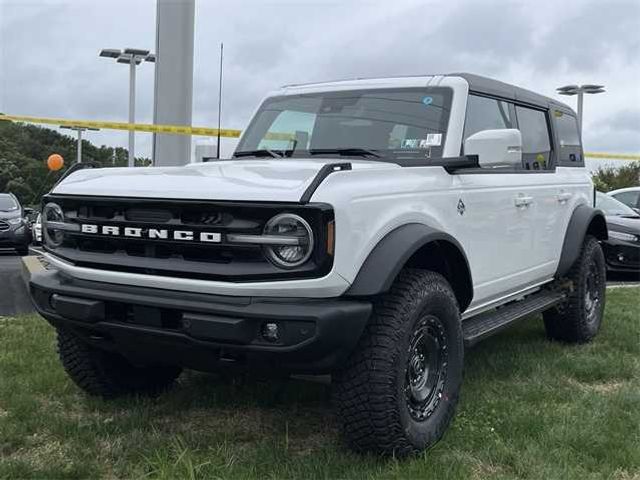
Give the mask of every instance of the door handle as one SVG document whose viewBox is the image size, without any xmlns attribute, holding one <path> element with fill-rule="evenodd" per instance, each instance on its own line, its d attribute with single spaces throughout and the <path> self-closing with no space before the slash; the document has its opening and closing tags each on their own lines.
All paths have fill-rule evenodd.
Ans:
<svg viewBox="0 0 640 480">
<path fill-rule="evenodd" d="M 557 199 L 559 203 L 565 203 L 572 198 L 573 194 L 571 193 L 565 192 L 563 192 L 557 195 Z"/>
<path fill-rule="evenodd" d="M 528 207 L 533 201 L 533 197 L 521 195 L 520 195 L 516 197 L 515 196 L 514 203 L 515 201 L 515 206 L 519 208 L 522 207 Z"/>
</svg>

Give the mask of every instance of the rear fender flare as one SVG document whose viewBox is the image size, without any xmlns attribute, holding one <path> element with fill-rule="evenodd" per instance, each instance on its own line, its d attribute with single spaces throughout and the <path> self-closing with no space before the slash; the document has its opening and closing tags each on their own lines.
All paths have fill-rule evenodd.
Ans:
<svg viewBox="0 0 640 480">
<path fill-rule="evenodd" d="M 601 210 L 582 204 L 575 208 L 572 215 L 567 228 L 564 239 L 560 259 L 556 273 L 556 277 L 561 277 L 567 274 L 574 263 L 578 259 L 583 242 L 586 235 L 590 234 L 594 236 L 599 240 L 606 240 L 608 235 L 605 217 Z"/>
</svg>

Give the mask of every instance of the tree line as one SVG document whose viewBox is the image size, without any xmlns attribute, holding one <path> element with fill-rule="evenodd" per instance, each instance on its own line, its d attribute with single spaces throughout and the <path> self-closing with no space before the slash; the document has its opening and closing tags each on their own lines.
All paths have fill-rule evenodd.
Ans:
<svg viewBox="0 0 640 480">
<path fill-rule="evenodd" d="M 77 140 L 51 129 L 17 122 L 0 121 L 0 192 L 12 192 L 17 196 L 23 205 L 39 205 L 42 195 L 48 192 L 69 167 L 75 164 L 77 156 Z M 120 147 L 96 146 L 87 140 L 82 140 L 82 162 L 92 162 L 102 167 L 127 167 L 128 149 Z M 49 171 L 45 161 L 53 153 L 61 154 L 65 162 L 64 168 L 56 172 Z M 136 158 L 136 165 L 148 165 L 151 161 L 147 158 Z"/>
<path fill-rule="evenodd" d="M 593 175 L 593 181 L 596 189 L 603 192 L 607 192 L 622 188 L 640 186 L 640 161 L 634 161 L 619 167 L 608 166 L 604 167 L 599 167 Z"/>
</svg>

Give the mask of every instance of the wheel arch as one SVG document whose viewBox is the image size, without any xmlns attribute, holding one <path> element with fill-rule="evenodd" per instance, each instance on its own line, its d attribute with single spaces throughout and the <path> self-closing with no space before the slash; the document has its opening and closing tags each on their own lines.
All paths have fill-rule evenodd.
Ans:
<svg viewBox="0 0 640 480">
<path fill-rule="evenodd" d="M 566 230 L 556 275 L 558 277 L 565 276 L 579 256 L 582 244 L 586 235 L 592 235 L 601 241 L 608 239 L 608 232 L 605 217 L 601 210 L 583 204 L 576 207 L 572 214 Z"/>
<path fill-rule="evenodd" d="M 403 267 L 417 268 L 439 272 L 449 281 L 462 312 L 467 308 L 473 297 L 473 287 L 471 273 L 467 258 L 462 247 L 456 239 L 446 233 L 423 224 L 412 223 L 396 228 L 383 237 L 370 253 L 361 267 L 354 281 L 345 294 L 349 296 L 371 296 L 387 292 Z"/>
</svg>

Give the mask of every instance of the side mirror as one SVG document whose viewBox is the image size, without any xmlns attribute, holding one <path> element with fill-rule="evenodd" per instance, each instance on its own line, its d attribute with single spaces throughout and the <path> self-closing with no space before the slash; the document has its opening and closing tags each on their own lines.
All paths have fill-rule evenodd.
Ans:
<svg viewBox="0 0 640 480">
<path fill-rule="evenodd" d="M 480 167 L 490 168 L 499 167 L 517 167 L 522 165 L 522 140 L 520 131 L 517 129 L 497 129 L 493 130 L 484 130 L 476 133 L 467 138 L 464 143 L 464 155 L 477 155 Z"/>
</svg>

